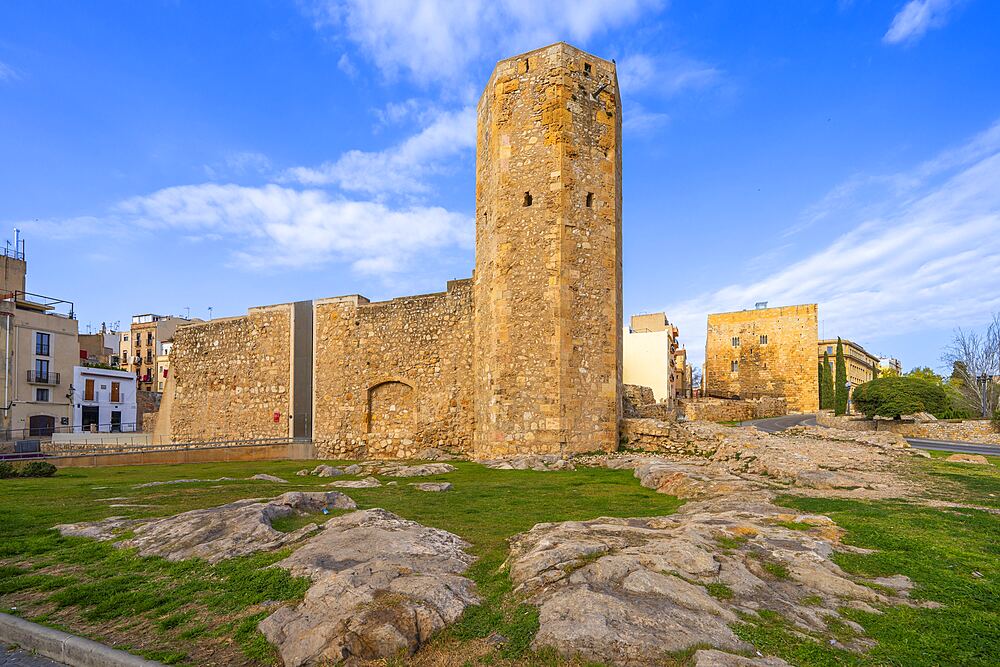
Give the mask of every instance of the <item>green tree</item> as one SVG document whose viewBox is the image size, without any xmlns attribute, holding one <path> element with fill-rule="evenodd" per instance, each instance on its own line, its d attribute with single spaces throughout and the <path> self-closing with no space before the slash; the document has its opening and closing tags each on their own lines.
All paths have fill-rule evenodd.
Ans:
<svg viewBox="0 0 1000 667">
<path fill-rule="evenodd" d="M 939 418 L 947 418 L 952 416 L 949 396 L 941 383 L 914 376 L 884 377 L 861 384 L 854 390 L 853 399 L 856 409 L 871 418 L 876 416 L 893 419 L 919 412 L 928 412 Z"/>
<path fill-rule="evenodd" d="M 916 367 L 912 369 L 905 374 L 905 377 L 913 377 L 928 380 L 940 384 L 944 382 L 942 376 L 936 373 L 929 367 L 924 367 Z"/>
<path fill-rule="evenodd" d="M 833 375 L 830 366 L 828 353 L 824 352 L 823 359 L 820 366 L 820 408 L 826 410 L 833 409 L 835 394 L 833 382 Z"/>
<path fill-rule="evenodd" d="M 835 394 L 834 392 L 835 399 L 834 410 L 836 415 L 842 415 L 846 413 L 848 397 L 846 365 L 841 338 L 838 337 L 836 352 L 834 386 Z"/>
</svg>

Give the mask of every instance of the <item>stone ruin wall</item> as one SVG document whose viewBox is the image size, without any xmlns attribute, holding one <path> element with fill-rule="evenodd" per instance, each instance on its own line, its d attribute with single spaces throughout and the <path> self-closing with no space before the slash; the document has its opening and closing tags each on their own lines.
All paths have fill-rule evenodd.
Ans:
<svg viewBox="0 0 1000 667">
<path fill-rule="evenodd" d="M 1000 444 L 1000 432 L 989 419 L 917 421 L 912 419 L 878 419 L 874 420 L 855 416 L 836 416 L 830 411 L 820 411 L 817 415 L 817 425 L 837 429 L 853 431 L 871 431 L 896 433 L 904 437 L 957 441 L 987 444 Z"/>
<path fill-rule="evenodd" d="M 688 421 L 708 421 L 719 422 L 742 421 L 783 416 L 788 413 L 786 399 L 782 397 L 762 397 L 754 399 L 716 399 L 712 398 L 682 399 L 678 401 L 678 408 Z"/>
<path fill-rule="evenodd" d="M 171 354 L 170 372 L 174 381 L 174 392 L 170 415 L 172 435 L 175 442 L 192 442 L 220 440 L 242 440 L 289 437 L 291 357 L 291 304 L 249 309 L 248 315 L 183 326 L 177 329 Z M 275 411 L 280 413 L 278 421 L 273 420 Z"/>
<path fill-rule="evenodd" d="M 361 297 L 342 297 L 315 302 L 314 416 L 313 439 L 319 456 L 329 458 L 407 458 L 430 446 L 470 454 L 472 446 L 472 288 L 470 280 L 450 281 L 447 292 L 369 303 Z"/>
<path fill-rule="evenodd" d="M 705 369 L 706 394 L 710 397 L 753 399 L 765 397 L 785 397 L 788 411 L 804 413 L 818 411 L 817 344 L 817 308 L 815 304 L 783 307 L 708 315 Z M 731 364 L 734 360 L 739 362 L 738 372 L 731 372 Z M 733 336 L 741 338 L 738 348 L 731 345 Z M 767 344 L 760 344 L 760 335 L 767 335 Z"/>
<path fill-rule="evenodd" d="M 614 65 L 561 43 L 497 63 L 478 106 L 474 372 L 476 456 L 481 458 L 526 453 L 563 453 L 615 449 L 620 407 L 622 337 L 621 268 L 621 110 Z"/>
</svg>

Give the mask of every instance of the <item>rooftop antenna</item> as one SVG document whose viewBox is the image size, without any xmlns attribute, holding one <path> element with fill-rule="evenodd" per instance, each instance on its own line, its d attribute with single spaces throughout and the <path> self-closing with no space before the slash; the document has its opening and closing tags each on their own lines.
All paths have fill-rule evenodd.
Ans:
<svg viewBox="0 0 1000 667">
<path fill-rule="evenodd" d="M 184 307 L 185 311 L 185 319 L 190 319 L 190 309 L 189 305 Z"/>
<path fill-rule="evenodd" d="M 213 309 L 210 305 L 208 308 L 209 318 L 211 321 L 212 317 L 212 313 Z"/>
</svg>

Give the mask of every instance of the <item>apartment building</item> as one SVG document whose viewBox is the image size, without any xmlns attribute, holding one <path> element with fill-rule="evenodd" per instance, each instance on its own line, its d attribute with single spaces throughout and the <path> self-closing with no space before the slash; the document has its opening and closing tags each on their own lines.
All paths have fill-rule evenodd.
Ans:
<svg viewBox="0 0 1000 667">
<path fill-rule="evenodd" d="M 3 352 L 2 423 L 5 438 L 44 437 L 61 428 L 68 430 L 72 415 L 73 370 L 80 358 L 77 323 L 72 302 L 26 292 L 26 264 L 23 241 L 15 236 L 14 245 L 1 250 L 2 278 L 0 285 L 0 348 Z"/>
<path fill-rule="evenodd" d="M 190 319 L 170 315 L 143 314 L 133 316 L 130 330 L 120 334 L 120 353 L 122 368 L 131 371 L 137 378 L 137 389 L 141 391 L 162 391 L 160 384 L 160 371 L 157 361 L 165 354 L 163 344 L 171 339 L 179 326 L 202 320 Z"/>
<path fill-rule="evenodd" d="M 129 371 L 82 366 L 75 366 L 73 377 L 73 415 L 72 424 L 74 432 L 129 432 L 140 430 L 137 425 L 136 377 Z"/>
<path fill-rule="evenodd" d="M 880 358 L 868 352 L 858 344 L 846 339 L 841 339 L 844 354 L 847 377 L 853 388 L 865 382 L 872 380 L 874 376 L 874 369 L 879 368 Z M 825 353 L 829 361 L 831 371 L 835 378 L 835 362 L 837 338 L 818 340 L 818 359 L 822 362 Z"/>
<path fill-rule="evenodd" d="M 683 375 L 676 370 L 676 355 L 678 351 L 678 328 L 668 321 L 664 312 L 634 315 L 630 319 L 629 326 L 625 328 L 623 338 L 623 383 L 651 387 L 656 401 L 672 403 L 678 394 L 678 386 L 683 382 Z"/>
<path fill-rule="evenodd" d="M 897 376 L 902 374 L 902 364 L 898 359 L 890 357 L 881 357 L 878 364 L 880 376 L 889 375 L 895 375 Z"/>
<path fill-rule="evenodd" d="M 80 362 L 84 364 L 99 364 L 118 367 L 120 363 L 119 352 L 119 342 L 120 338 L 118 332 L 108 330 L 106 324 L 102 323 L 100 332 L 88 334 L 79 334 Z"/>
<path fill-rule="evenodd" d="M 159 392 L 163 392 L 169 369 L 169 356 L 173 343 L 172 339 L 161 342 L 161 353 L 156 360 L 156 387 L 155 391 Z"/>
</svg>

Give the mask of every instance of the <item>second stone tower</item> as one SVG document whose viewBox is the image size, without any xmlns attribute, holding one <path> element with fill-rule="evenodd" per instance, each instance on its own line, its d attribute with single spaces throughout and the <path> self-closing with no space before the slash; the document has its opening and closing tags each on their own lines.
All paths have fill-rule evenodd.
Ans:
<svg viewBox="0 0 1000 667">
<path fill-rule="evenodd" d="M 480 457 L 520 453 L 566 453 L 614 449 L 617 445 L 622 365 L 621 108 L 615 65 L 560 42 L 498 63 L 478 104 L 476 262 L 474 281 L 474 453 Z"/>
</svg>

